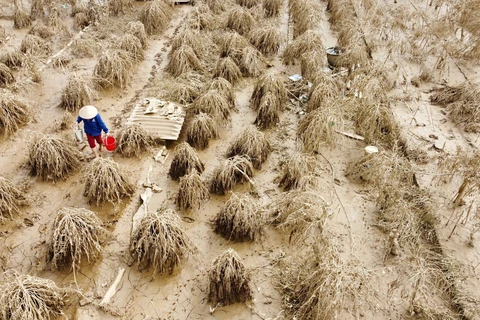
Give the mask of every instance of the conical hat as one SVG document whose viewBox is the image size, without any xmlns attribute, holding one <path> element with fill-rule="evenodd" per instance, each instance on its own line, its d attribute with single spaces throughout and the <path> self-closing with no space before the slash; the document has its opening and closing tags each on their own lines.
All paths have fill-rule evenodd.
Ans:
<svg viewBox="0 0 480 320">
<path fill-rule="evenodd" d="M 91 105 L 89 105 L 82 107 L 79 111 L 79 116 L 84 119 L 91 119 L 95 117 L 98 113 L 98 112 L 97 108 Z"/>
</svg>

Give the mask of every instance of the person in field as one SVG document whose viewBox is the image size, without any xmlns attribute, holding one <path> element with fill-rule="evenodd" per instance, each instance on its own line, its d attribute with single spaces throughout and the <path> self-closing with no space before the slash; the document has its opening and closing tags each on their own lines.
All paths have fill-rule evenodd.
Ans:
<svg viewBox="0 0 480 320">
<path fill-rule="evenodd" d="M 109 131 L 97 110 L 97 108 L 91 105 L 83 106 L 79 111 L 79 115 L 76 121 L 78 127 L 79 123 L 83 121 L 84 125 L 84 130 L 87 137 L 88 142 L 91 149 L 96 158 L 98 158 L 99 154 L 96 148 L 96 142 L 98 143 L 100 152 L 103 151 L 102 130 L 108 137 Z"/>
</svg>

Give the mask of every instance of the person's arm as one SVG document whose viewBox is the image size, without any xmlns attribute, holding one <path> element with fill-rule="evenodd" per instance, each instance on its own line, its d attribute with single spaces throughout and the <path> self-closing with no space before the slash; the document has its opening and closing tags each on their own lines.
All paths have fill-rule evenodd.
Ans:
<svg viewBox="0 0 480 320">
<path fill-rule="evenodd" d="M 76 126 L 80 125 L 78 124 L 83 121 L 83 118 L 79 117 L 81 116 L 78 116 L 76 122 Z"/>
<path fill-rule="evenodd" d="M 99 113 L 97 116 L 97 122 L 100 127 L 105 133 L 106 134 L 108 134 L 108 130 L 109 131 L 102 119 Z"/>
</svg>

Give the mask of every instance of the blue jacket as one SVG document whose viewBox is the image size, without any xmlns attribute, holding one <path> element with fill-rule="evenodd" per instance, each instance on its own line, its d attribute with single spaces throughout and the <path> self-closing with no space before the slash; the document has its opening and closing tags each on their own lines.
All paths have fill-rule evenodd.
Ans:
<svg viewBox="0 0 480 320">
<path fill-rule="evenodd" d="M 84 122 L 84 130 L 87 135 L 93 136 L 97 136 L 101 134 L 102 130 L 106 133 L 108 133 L 108 129 L 99 114 L 97 114 L 94 118 L 90 119 L 84 119 L 79 116 L 78 115 L 77 122 L 77 123 Z"/>
</svg>

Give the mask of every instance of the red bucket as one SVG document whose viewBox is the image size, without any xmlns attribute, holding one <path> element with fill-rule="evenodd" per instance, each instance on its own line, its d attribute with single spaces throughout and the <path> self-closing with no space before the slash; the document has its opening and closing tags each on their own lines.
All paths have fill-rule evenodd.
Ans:
<svg viewBox="0 0 480 320">
<path fill-rule="evenodd" d="M 112 136 L 107 136 L 103 139 L 103 143 L 106 149 L 106 150 L 111 152 L 115 150 L 116 148 L 116 141 L 114 137 Z"/>
</svg>

